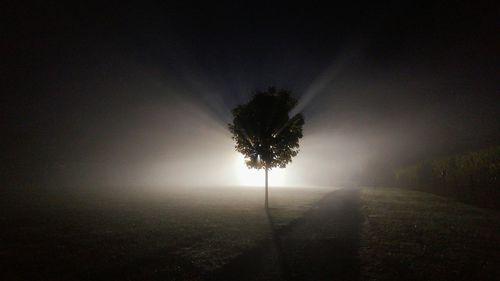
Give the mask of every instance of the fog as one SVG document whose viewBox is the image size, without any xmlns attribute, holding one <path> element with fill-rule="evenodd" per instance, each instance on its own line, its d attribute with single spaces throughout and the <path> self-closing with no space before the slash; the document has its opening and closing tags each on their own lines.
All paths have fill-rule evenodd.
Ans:
<svg viewBox="0 0 500 281">
<path fill-rule="evenodd" d="M 167 74 L 159 73 L 137 65 L 126 65 L 126 80 L 116 81 L 113 72 L 110 80 L 97 85 L 95 80 L 81 82 L 81 77 L 58 82 L 59 89 L 55 96 L 62 96 L 74 87 L 81 87 L 73 91 L 72 101 L 62 98 L 65 108 L 56 110 L 51 119 L 42 119 L 44 123 L 32 139 L 14 144 L 24 151 L 26 159 L 40 154 L 43 158 L 30 161 L 13 157 L 12 166 L 26 174 L 36 174 L 32 184 L 63 187 L 108 186 L 169 188 L 191 186 L 206 187 L 264 185 L 264 175 L 261 171 L 261 182 L 255 180 L 255 171 L 245 182 L 244 165 L 235 150 L 227 125 L 231 120 L 230 110 L 237 104 L 248 101 L 255 89 L 240 84 L 241 91 L 233 93 L 227 91 L 235 86 L 230 84 L 209 85 L 203 83 L 212 79 L 211 74 L 201 73 L 192 78 L 177 81 Z M 422 71 L 394 69 L 383 72 L 367 68 L 351 56 L 351 61 L 332 73 L 329 65 L 301 91 L 294 92 L 301 101 L 299 105 L 305 116 L 304 137 L 300 142 L 301 149 L 298 155 L 284 171 L 271 171 L 269 184 L 283 186 L 332 186 L 363 182 L 364 173 L 378 165 L 390 169 L 396 165 L 419 159 L 430 153 L 441 151 L 447 146 L 460 146 L 459 141 L 441 137 L 450 134 L 447 126 L 460 121 L 450 117 L 443 110 L 464 110 L 460 104 L 450 109 L 448 103 L 445 107 L 432 93 L 445 90 L 451 91 Z M 486 110 L 481 120 L 474 122 L 466 128 L 479 130 L 477 124 L 493 120 Z M 464 138 L 469 134 L 465 131 L 460 137 Z M 488 109 L 488 104 L 482 104 L 482 108 Z M 93 87 L 79 83 L 90 83 Z"/>
<path fill-rule="evenodd" d="M 257 22 L 252 12 L 204 14 L 190 9 L 164 10 L 153 7 L 140 7 L 148 17 L 129 17 L 129 8 L 113 9 L 112 17 L 100 8 L 94 14 L 69 16 L 56 10 L 48 12 L 49 19 L 33 17 L 32 21 L 20 21 L 22 30 L 6 34 L 12 41 L 4 53 L 12 54 L 3 66 L 5 99 L 2 103 L 2 183 L 3 188 L 46 187 L 62 188 L 106 186 L 170 188 L 192 186 L 201 187 L 254 185 L 259 174 L 245 175 L 227 126 L 231 119 L 231 109 L 249 100 L 254 92 L 272 86 L 291 90 L 300 101 L 294 113 L 302 112 L 305 117 L 304 136 L 300 143 L 300 153 L 285 170 L 271 171 L 270 186 L 325 186 L 368 183 L 371 174 L 429 158 L 495 144 L 499 139 L 497 59 L 491 45 L 495 31 L 486 16 L 482 22 L 465 20 L 456 26 L 448 23 L 456 17 L 465 17 L 470 11 L 461 5 L 434 15 L 406 4 L 382 11 L 367 5 L 365 16 L 349 8 L 345 14 L 319 13 L 305 24 L 296 18 L 303 12 L 291 11 L 277 14 L 265 10 Z M 186 19 L 197 21 L 187 25 Z"/>
</svg>

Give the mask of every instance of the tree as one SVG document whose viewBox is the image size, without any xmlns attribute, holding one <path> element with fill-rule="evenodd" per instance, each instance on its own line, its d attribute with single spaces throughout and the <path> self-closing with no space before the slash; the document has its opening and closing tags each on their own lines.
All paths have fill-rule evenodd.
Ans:
<svg viewBox="0 0 500 281">
<path fill-rule="evenodd" d="M 285 168 L 287 164 L 291 162 L 293 157 L 297 155 L 299 151 L 299 139 L 303 137 L 302 128 L 304 121 L 302 114 L 297 114 L 290 118 L 289 113 L 298 103 L 297 99 L 293 98 L 290 91 L 282 89 L 278 90 L 271 87 L 266 91 L 260 92 L 258 91 L 248 103 L 239 105 L 232 110 L 233 118 L 233 123 L 229 125 L 229 129 L 236 143 L 235 147 L 237 151 L 243 154 L 246 159 L 246 164 L 248 168 L 265 169 L 265 206 L 268 210 L 268 170 L 276 167 Z"/>
</svg>

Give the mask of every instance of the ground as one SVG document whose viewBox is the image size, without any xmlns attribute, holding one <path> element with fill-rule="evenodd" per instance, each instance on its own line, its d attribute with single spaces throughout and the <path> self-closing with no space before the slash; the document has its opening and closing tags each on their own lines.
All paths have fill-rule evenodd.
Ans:
<svg viewBox="0 0 500 281">
<path fill-rule="evenodd" d="M 426 193 L 399 189 L 362 189 L 361 198 L 365 220 L 362 235 L 362 244 L 359 252 L 362 260 L 362 279 L 369 280 L 496 280 L 500 274 L 500 212 L 479 208 L 457 202 L 451 199 Z"/>
<path fill-rule="evenodd" d="M 399 189 L 376 188 L 344 189 L 274 189 L 271 193 L 271 210 L 267 213 L 263 211 L 262 190 L 258 189 L 191 189 L 163 192 L 102 192 L 34 194 L 29 198 L 19 195 L 1 196 L 2 224 L 0 254 L 0 268 L 3 280 L 330 280 L 491 280 L 500 275 L 500 215 L 498 211 L 482 209 L 430 194 Z"/>
<path fill-rule="evenodd" d="M 234 276 L 239 275 L 239 280 L 331 280 L 333 276 L 338 280 L 358 280 L 360 271 L 357 251 L 359 244 L 362 218 L 359 206 L 359 190 L 347 189 L 329 193 L 317 203 L 315 207 L 286 227 L 275 230 L 273 237 L 257 251 L 253 250 L 241 256 L 232 263 L 227 265 L 219 274 L 215 274 L 214 280 L 234 280 Z"/>
<path fill-rule="evenodd" d="M 4 280 L 128 280 L 198 280 L 210 272 L 223 266 L 241 253 L 258 245 L 271 234 L 264 208 L 264 190 L 235 188 L 181 188 L 161 190 L 137 189 L 87 189 L 70 192 L 66 191 L 38 192 L 2 194 L 0 198 L 0 221 L 3 226 L 0 232 L 0 273 Z M 285 225 L 302 214 L 331 189 L 298 189 L 271 189 L 271 204 L 276 207 L 275 217 L 278 225 Z"/>
</svg>

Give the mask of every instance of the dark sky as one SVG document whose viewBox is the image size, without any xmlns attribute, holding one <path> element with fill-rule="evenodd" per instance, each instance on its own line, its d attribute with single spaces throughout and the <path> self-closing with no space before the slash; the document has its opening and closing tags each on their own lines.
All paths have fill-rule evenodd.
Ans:
<svg viewBox="0 0 500 281">
<path fill-rule="evenodd" d="M 205 157 L 208 165 L 216 157 L 202 149 L 201 140 L 213 131 L 220 132 L 230 119 L 230 108 L 247 100 L 253 91 L 271 86 L 291 89 L 301 100 L 301 108 L 306 118 L 305 133 L 310 145 L 309 162 L 320 154 L 322 166 L 328 166 L 329 159 L 349 163 L 344 170 L 378 163 L 397 165 L 439 155 L 498 144 L 500 139 L 499 50 L 499 6 L 478 1 L 398 1 L 388 2 L 332 1 L 329 6 L 309 1 L 296 4 L 246 2 L 227 4 L 194 5 L 165 3 L 161 4 L 127 4 L 123 2 L 95 5 L 60 5 L 50 1 L 38 5 L 14 4 L 2 7 L 2 63 L 0 67 L 2 83 L 1 114 L 2 177 L 11 182 L 23 181 L 52 183 L 61 169 L 80 170 L 79 178 L 97 177 L 95 171 L 105 169 L 108 174 L 120 174 L 120 167 L 149 167 L 143 163 L 179 162 L 189 150 L 185 144 L 187 138 L 198 156 Z"/>
</svg>

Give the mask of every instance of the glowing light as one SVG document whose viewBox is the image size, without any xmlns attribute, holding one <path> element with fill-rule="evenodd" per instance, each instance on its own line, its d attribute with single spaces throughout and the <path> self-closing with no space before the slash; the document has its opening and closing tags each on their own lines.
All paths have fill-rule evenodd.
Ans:
<svg viewBox="0 0 500 281">
<path fill-rule="evenodd" d="M 246 166 L 244 157 L 240 153 L 235 159 L 235 168 L 236 172 L 240 185 L 247 186 L 263 187 L 265 184 L 265 174 L 264 170 L 250 169 Z M 285 183 L 285 169 L 274 168 L 268 172 L 269 187 L 283 186 Z"/>
</svg>

